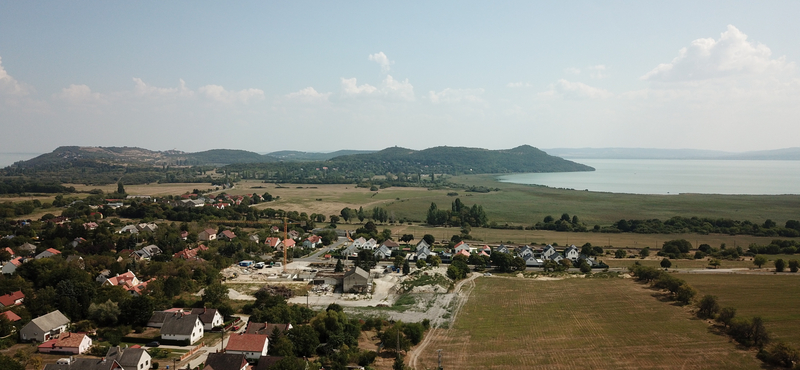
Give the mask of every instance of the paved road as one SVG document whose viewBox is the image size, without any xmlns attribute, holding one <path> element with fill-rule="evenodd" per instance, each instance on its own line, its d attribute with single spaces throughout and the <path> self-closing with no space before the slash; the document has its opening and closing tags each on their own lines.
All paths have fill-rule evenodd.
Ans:
<svg viewBox="0 0 800 370">
<path fill-rule="evenodd" d="M 215 341 L 212 343 L 206 343 L 206 345 L 202 347 L 192 356 L 187 360 L 177 363 L 177 367 L 173 367 L 173 362 L 161 361 L 161 366 L 164 367 L 169 366 L 169 370 L 176 369 L 186 369 L 188 363 L 188 368 L 192 369 L 205 362 L 209 353 L 214 353 L 220 351 L 221 348 L 224 349 L 230 335 L 236 333 L 244 333 L 246 324 L 249 319 L 249 315 L 239 314 L 235 314 L 242 320 L 239 331 L 233 332 L 226 332 L 221 347 L 219 341 Z M 187 350 L 193 347 L 191 346 L 184 346 L 162 345 L 159 348 Z"/>
<path fill-rule="evenodd" d="M 308 262 L 319 262 L 322 257 L 327 253 L 338 248 L 345 243 L 348 242 L 348 239 L 344 237 L 339 237 L 337 241 L 329 246 L 324 247 L 313 253 L 307 256 L 295 259 L 293 261 Z"/>
</svg>

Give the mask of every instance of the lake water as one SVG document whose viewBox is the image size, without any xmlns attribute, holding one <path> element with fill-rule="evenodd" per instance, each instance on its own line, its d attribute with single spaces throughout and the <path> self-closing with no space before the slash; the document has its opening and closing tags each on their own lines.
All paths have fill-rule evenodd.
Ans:
<svg viewBox="0 0 800 370">
<path fill-rule="evenodd" d="M 543 185 L 548 187 L 605 192 L 641 194 L 668 194 L 691 193 L 716 194 L 754 194 L 758 195 L 791 194 L 800 194 L 800 161 L 744 160 L 696 160 L 570 159 L 576 162 L 594 167 L 597 171 L 589 172 L 549 173 L 530 173 L 499 176 L 498 180 L 502 182 Z"/>
<path fill-rule="evenodd" d="M 27 160 L 31 159 L 38 156 L 43 153 L 0 153 L 0 168 L 6 167 L 18 161 Z"/>
</svg>

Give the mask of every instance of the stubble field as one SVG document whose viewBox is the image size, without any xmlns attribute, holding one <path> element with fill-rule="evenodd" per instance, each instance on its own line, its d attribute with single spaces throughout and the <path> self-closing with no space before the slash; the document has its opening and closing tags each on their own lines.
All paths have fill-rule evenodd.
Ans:
<svg viewBox="0 0 800 370">
<path fill-rule="evenodd" d="M 469 300 L 450 329 L 440 331 L 420 357 L 420 368 L 437 368 L 437 349 L 442 349 L 444 369 L 758 369 L 762 366 L 755 358 L 755 353 L 741 350 L 726 337 L 712 333 L 707 323 L 694 318 L 689 310 L 657 299 L 656 292 L 630 280 L 614 279 L 571 279 L 552 281 L 493 277 L 478 279 Z"/>
<path fill-rule="evenodd" d="M 698 291 L 698 297 L 708 294 L 717 296 L 721 307 L 736 307 L 738 317 L 751 318 L 755 316 L 760 316 L 764 319 L 765 325 L 772 334 L 774 339 L 785 341 L 796 348 L 800 346 L 800 273 L 785 273 L 766 275 L 739 274 L 733 275 L 681 274 L 677 276 L 685 280 Z"/>
</svg>

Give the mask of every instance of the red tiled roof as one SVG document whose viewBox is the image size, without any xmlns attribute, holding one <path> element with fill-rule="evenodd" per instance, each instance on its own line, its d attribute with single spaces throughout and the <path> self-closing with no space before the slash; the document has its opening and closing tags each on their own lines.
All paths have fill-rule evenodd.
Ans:
<svg viewBox="0 0 800 370">
<path fill-rule="evenodd" d="M 284 246 L 288 248 L 288 247 L 292 247 L 296 244 L 294 240 L 290 239 L 287 239 L 283 241 Z"/>
<path fill-rule="evenodd" d="M 265 244 L 266 244 L 272 247 L 277 247 L 278 243 L 279 245 L 281 241 L 281 239 L 277 237 L 270 237 L 265 240 Z"/>
<path fill-rule="evenodd" d="M 262 352 L 267 343 L 268 335 L 252 334 L 236 334 L 229 337 L 229 340 L 225 350 L 232 351 L 255 352 Z"/>
<path fill-rule="evenodd" d="M 4 311 L 6 312 L 0 313 L 0 315 L 1 315 L 5 316 L 9 321 L 14 322 L 21 320 L 21 317 L 11 311 Z"/>
<path fill-rule="evenodd" d="M 18 291 L 11 293 L 1 296 L 0 297 L 0 304 L 3 306 L 10 306 L 16 304 L 16 300 L 24 299 L 24 295 L 21 291 Z"/>
<path fill-rule="evenodd" d="M 53 248 L 49 248 L 45 251 L 47 251 L 55 255 L 60 254 L 61 254 L 61 252 Z"/>
<path fill-rule="evenodd" d="M 39 344 L 39 348 L 55 347 L 70 348 L 78 348 L 86 336 L 86 334 L 82 333 L 64 333 L 57 339 L 50 340 L 40 345 Z"/>
</svg>

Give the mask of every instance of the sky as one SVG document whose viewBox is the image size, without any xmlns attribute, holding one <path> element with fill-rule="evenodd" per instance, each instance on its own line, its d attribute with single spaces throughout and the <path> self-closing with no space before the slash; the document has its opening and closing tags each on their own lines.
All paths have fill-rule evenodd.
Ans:
<svg viewBox="0 0 800 370">
<path fill-rule="evenodd" d="M 327 152 L 343 149 L 377 150 L 392 146 L 420 149 L 442 145 L 504 149 L 526 144 L 541 148 L 684 148 L 735 151 L 764 150 L 798 146 L 800 134 L 800 26 L 798 1 L 668 1 L 506 1 L 494 2 L 456 1 L 340 2 L 300 1 L 214 2 L 8 1 L 0 5 L 0 128 L 5 139 L 0 152 L 45 153 L 59 146 L 135 146 L 155 150 L 181 150 L 191 152 L 222 148 L 247 150 L 264 153 L 280 150 Z"/>
</svg>

